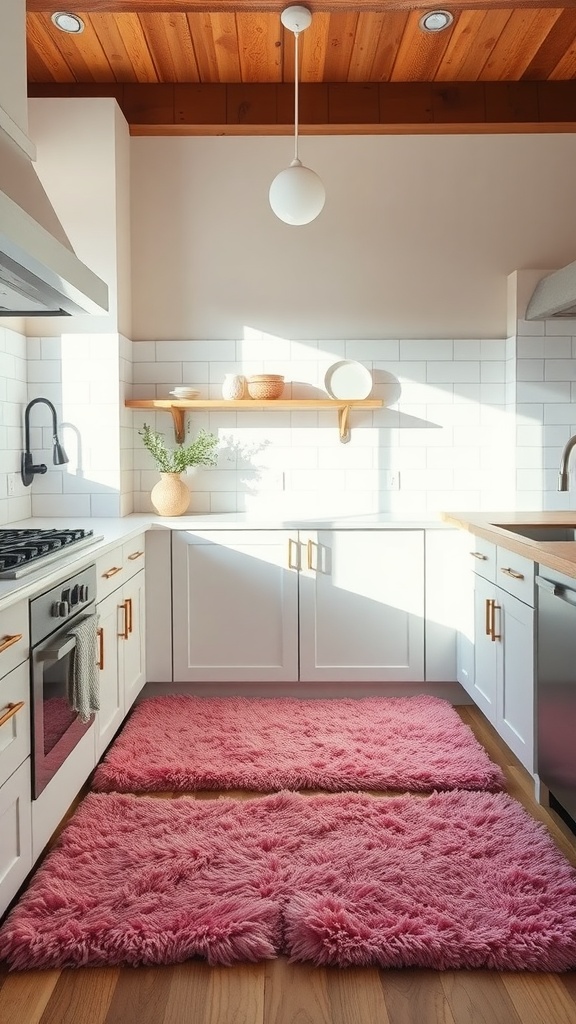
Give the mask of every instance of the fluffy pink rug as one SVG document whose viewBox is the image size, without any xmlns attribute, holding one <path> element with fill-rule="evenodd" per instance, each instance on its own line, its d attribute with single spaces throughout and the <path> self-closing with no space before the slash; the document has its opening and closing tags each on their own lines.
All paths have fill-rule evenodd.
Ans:
<svg viewBox="0 0 576 1024">
<path fill-rule="evenodd" d="M 179 791 L 244 788 L 261 791 L 314 788 L 335 791 L 350 789 L 397 789 L 419 791 L 456 788 L 497 790 L 504 786 L 503 775 L 447 700 L 431 697 L 318 700 L 246 698 L 239 697 L 213 698 L 171 696 L 147 699 L 138 706 L 94 775 L 93 787 L 100 791 Z"/>
<path fill-rule="evenodd" d="M 559 971 L 576 967 L 576 874 L 543 829 L 508 795 L 458 791 L 427 796 L 374 797 L 355 793 L 308 796 L 288 792 L 249 800 L 140 797 L 92 794 L 87 797 L 0 931 L 0 954 L 14 968 L 177 963 L 198 955 L 213 964 L 261 960 L 281 953 L 317 964 L 447 969 L 470 968 Z"/>
</svg>

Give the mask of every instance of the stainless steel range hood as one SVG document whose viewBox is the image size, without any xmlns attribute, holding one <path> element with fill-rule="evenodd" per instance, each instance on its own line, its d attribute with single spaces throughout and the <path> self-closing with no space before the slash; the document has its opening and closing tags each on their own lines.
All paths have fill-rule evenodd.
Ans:
<svg viewBox="0 0 576 1024">
<path fill-rule="evenodd" d="M 554 272 L 541 280 L 536 287 L 528 304 L 525 316 L 525 320 L 538 320 L 550 318 L 576 318 L 576 261 L 563 268 Z"/>
<path fill-rule="evenodd" d="M 84 314 L 104 314 L 108 309 L 108 286 L 83 264 L 76 256 L 29 158 L 15 143 L 0 130 L 0 317 L 65 316 Z"/>
</svg>

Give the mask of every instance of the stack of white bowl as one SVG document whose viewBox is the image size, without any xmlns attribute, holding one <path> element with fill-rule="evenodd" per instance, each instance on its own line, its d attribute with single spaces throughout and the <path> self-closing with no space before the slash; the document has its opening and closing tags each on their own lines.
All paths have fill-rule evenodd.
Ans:
<svg viewBox="0 0 576 1024">
<path fill-rule="evenodd" d="M 175 386 L 169 393 L 178 400 L 189 400 L 197 398 L 199 395 L 199 391 L 187 386 Z"/>
</svg>

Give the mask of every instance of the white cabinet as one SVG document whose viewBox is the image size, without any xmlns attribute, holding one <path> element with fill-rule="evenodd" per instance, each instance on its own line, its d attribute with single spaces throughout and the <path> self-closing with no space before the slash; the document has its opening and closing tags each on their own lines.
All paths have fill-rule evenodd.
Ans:
<svg viewBox="0 0 576 1024">
<path fill-rule="evenodd" d="M 240 530 L 232 531 L 189 532 L 179 531 L 173 533 L 173 644 L 175 681 L 292 681 L 298 678 L 298 570 L 299 548 L 296 535 L 280 530 Z"/>
<path fill-rule="evenodd" d="M 19 602 L 2 613 L 2 624 L 0 636 L 0 914 L 4 911 L 24 881 L 32 866 L 30 749 L 31 750 L 28 602 Z"/>
<path fill-rule="evenodd" d="M 255 682 L 306 681 L 422 681 L 424 669 L 424 532 L 417 530 L 291 532 L 278 530 L 239 530 L 173 533 L 173 648 L 175 681 Z"/>
<path fill-rule="evenodd" d="M 534 562 L 473 537 L 477 558 L 472 576 L 474 600 L 473 661 L 466 638 L 460 640 L 458 679 L 484 714 L 528 771 L 534 771 L 534 656 L 535 652 Z M 464 594 L 464 602 L 468 600 L 469 592 Z"/>
<path fill-rule="evenodd" d="M 144 544 L 141 536 L 133 542 L 119 547 L 101 558 L 97 563 L 98 579 L 98 657 L 100 689 L 100 710 L 96 717 L 96 757 L 100 757 L 114 736 L 145 682 L 145 601 Z"/>
<path fill-rule="evenodd" d="M 300 580 L 300 680 L 305 681 L 419 681 L 424 679 L 424 531 L 383 530 L 379 531 L 352 530 L 348 531 L 329 530 L 300 534 L 300 548 L 304 557 Z"/>
</svg>

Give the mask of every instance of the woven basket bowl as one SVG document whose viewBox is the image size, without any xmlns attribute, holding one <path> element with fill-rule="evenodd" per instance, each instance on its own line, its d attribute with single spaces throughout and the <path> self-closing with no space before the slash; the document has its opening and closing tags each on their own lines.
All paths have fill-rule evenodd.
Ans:
<svg viewBox="0 0 576 1024">
<path fill-rule="evenodd" d="M 277 375 L 255 375 L 248 378 L 247 384 L 248 394 L 252 399 L 261 400 L 271 400 L 280 398 L 283 392 L 284 386 L 284 377 Z"/>
</svg>

